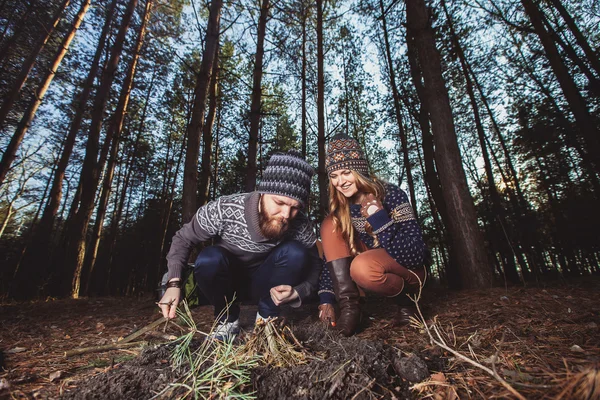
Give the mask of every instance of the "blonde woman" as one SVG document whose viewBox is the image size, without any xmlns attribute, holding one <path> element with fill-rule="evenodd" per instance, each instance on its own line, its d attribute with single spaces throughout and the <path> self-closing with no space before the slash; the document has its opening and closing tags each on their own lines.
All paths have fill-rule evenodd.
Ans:
<svg viewBox="0 0 600 400">
<path fill-rule="evenodd" d="M 329 178 L 330 213 L 321 225 L 321 235 L 326 267 L 322 272 L 319 285 L 320 309 L 319 317 L 323 321 L 329 321 L 346 336 L 354 334 L 360 321 L 360 290 L 393 298 L 418 289 L 419 279 L 423 280 L 425 276 L 424 261 L 426 250 L 421 231 L 405 192 L 398 187 L 381 181 L 369 175 L 368 163 L 356 140 L 344 135 L 337 135 L 328 143 L 326 167 Z M 415 311 L 405 300 L 406 296 L 402 295 L 397 320 L 398 324 L 406 324 Z M 341 315 L 336 319 L 333 304 L 337 301 Z"/>
</svg>

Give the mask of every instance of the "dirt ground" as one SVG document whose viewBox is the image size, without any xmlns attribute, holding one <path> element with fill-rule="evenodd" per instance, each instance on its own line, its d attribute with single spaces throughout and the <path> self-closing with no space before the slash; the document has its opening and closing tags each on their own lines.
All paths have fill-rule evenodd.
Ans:
<svg viewBox="0 0 600 400">
<path fill-rule="evenodd" d="M 529 399 L 600 399 L 600 277 L 590 277 L 567 283 L 556 282 L 536 287 L 518 287 L 454 292 L 431 287 L 427 288 L 420 303 L 434 338 L 445 343 L 445 348 L 433 344 L 423 327 L 394 327 L 393 320 L 397 307 L 390 299 L 368 298 L 364 308 L 365 316 L 361 331 L 355 336 L 347 339 L 323 330 L 316 318 L 317 304 L 306 305 L 299 310 L 286 310 L 285 314 L 298 339 L 321 358 L 305 365 L 289 368 L 259 367 L 252 372 L 253 389 L 259 398 L 313 398 L 317 399 L 424 398 L 444 399 L 461 398 L 516 398 L 520 395 Z M 164 330 L 162 325 L 136 339 L 145 343 L 130 348 L 65 357 L 65 352 L 78 348 L 113 344 L 157 319 L 159 315 L 154 299 L 114 298 L 89 299 L 0 304 L 0 398 L 150 398 L 178 376 L 170 367 L 168 347 L 159 345 L 182 331 L 172 323 Z M 191 310 L 199 329 L 208 330 L 212 323 L 212 309 L 206 305 Z M 242 327 L 251 332 L 256 310 L 254 306 L 242 306 Z M 506 386 L 483 370 L 496 371 L 505 380 Z M 478 366 L 455 354 L 451 350 L 459 352 Z"/>
</svg>

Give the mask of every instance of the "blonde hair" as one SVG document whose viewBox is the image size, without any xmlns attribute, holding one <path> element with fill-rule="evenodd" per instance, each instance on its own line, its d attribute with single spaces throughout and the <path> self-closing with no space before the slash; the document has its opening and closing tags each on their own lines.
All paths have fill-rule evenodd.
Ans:
<svg viewBox="0 0 600 400">
<path fill-rule="evenodd" d="M 345 196 L 336 189 L 332 183 L 331 179 L 329 179 L 329 211 L 333 221 L 334 231 L 339 228 L 343 237 L 347 240 L 352 255 L 355 256 L 361 253 L 357 248 L 358 236 L 352 222 L 350 212 L 350 199 Z M 351 170 L 359 193 L 372 194 L 382 202 L 385 195 L 385 189 L 382 183 L 375 176 L 367 177 L 354 170 Z M 377 236 L 372 233 L 372 228 L 367 221 L 365 228 L 366 232 L 373 237 L 375 242 L 373 247 L 379 247 L 379 242 Z"/>
</svg>

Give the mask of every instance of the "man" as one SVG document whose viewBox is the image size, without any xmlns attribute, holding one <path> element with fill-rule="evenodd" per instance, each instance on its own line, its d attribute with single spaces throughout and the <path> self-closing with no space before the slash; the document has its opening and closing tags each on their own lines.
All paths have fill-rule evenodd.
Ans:
<svg viewBox="0 0 600 400">
<path fill-rule="evenodd" d="M 173 318 L 181 297 L 181 272 L 194 246 L 213 238 L 214 245 L 203 249 L 196 259 L 194 272 L 197 284 L 214 308 L 215 315 L 219 320 L 213 335 L 216 339 L 231 340 L 239 331 L 239 304 L 232 299 L 250 299 L 258 302 L 257 319 L 279 316 L 279 305 L 288 303 L 293 307 L 298 307 L 310 296 L 315 293 L 322 264 L 317 251 L 315 233 L 312 225 L 302 210 L 307 205 L 311 179 L 315 171 L 296 151 L 272 155 L 255 192 L 220 197 L 200 208 L 192 219 L 175 234 L 167 258 L 169 271 L 167 289 L 159 304 L 165 318 Z"/>
</svg>

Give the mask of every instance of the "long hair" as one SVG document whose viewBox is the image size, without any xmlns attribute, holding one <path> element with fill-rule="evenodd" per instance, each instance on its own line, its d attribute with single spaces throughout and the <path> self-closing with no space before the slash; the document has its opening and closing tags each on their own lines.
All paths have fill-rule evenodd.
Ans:
<svg viewBox="0 0 600 400">
<path fill-rule="evenodd" d="M 347 240 L 352 256 L 360 255 L 360 251 L 357 248 L 357 240 L 358 236 L 352 222 L 350 212 L 350 199 L 345 196 L 337 190 L 329 178 L 329 210 L 333 220 L 334 230 L 340 229 L 342 236 Z M 358 193 L 372 194 L 382 202 L 385 195 L 385 189 L 382 183 L 375 176 L 367 177 L 354 170 L 351 170 L 355 180 Z M 377 236 L 372 233 L 372 228 L 368 222 L 365 227 L 368 234 L 372 236 L 375 242 L 374 247 L 378 247 L 379 243 Z"/>
</svg>

